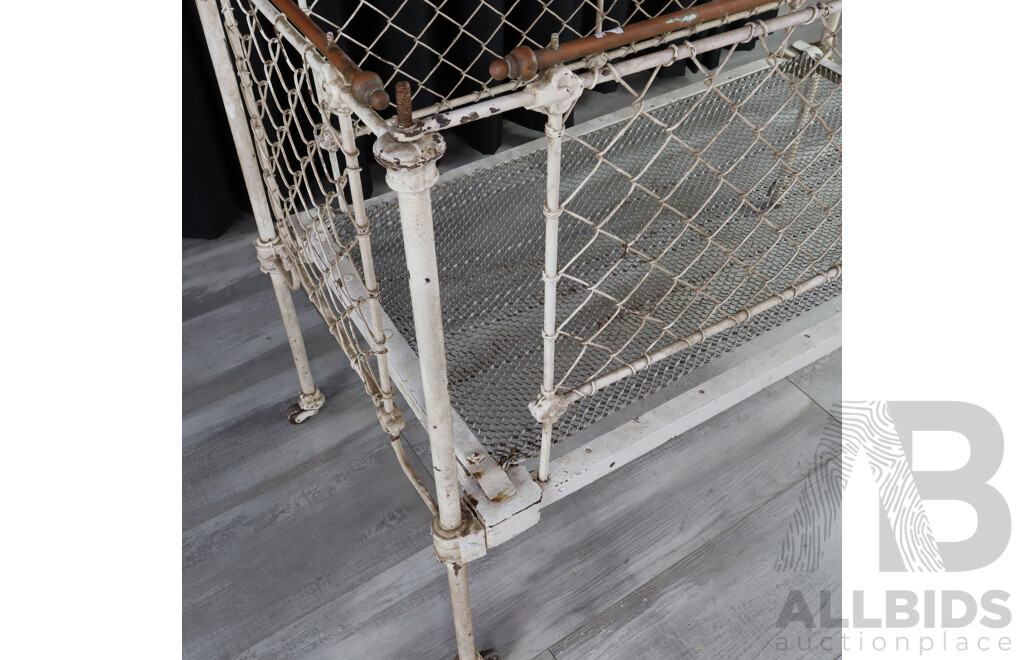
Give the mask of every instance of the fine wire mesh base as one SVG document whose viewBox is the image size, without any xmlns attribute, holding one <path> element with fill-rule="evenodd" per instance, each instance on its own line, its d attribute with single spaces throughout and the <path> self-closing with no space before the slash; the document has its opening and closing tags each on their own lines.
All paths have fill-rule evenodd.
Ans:
<svg viewBox="0 0 1024 660">
<path fill-rule="evenodd" d="M 542 149 L 438 184 L 431 190 L 452 405 L 495 459 L 505 465 L 523 462 L 539 452 L 540 428 L 526 405 L 537 397 L 542 380 L 543 268 L 544 242 L 542 204 L 544 198 L 546 151 Z M 735 347 L 840 294 L 842 281 L 833 281 L 813 289 L 748 321 L 607 387 L 573 405 L 554 427 L 554 441 L 565 439 L 603 417 L 666 386 Z M 368 209 L 382 308 L 415 352 L 416 345 L 397 201 L 389 200 Z M 805 238 L 829 246 L 815 269 L 823 270 L 841 259 L 840 226 L 814 214 L 819 206 L 809 203 L 802 189 L 792 185 L 771 213 Z M 787 103 L 789 86 L 756 73 L 721 85 L 734 98 L 754 93 L 758 103 L 745 103 L 745 112 L 777 116 L 770 126 L 792 132 L 797 122 L 798 103 Z M 796 168 L 819 170 L 823 177 L 839 168 L 841 154 L 812 135 L 819 127 L 809 127 L 791 158 Z M 759 219 L 755 215 L 730 212 L 728 202 L 719 194 L 693 220 L 712 230 L 716 219 L 724 231 L 746 235 Z M 734 173 L 764 188 L 766 202 L 784 176 L 776 157 L 750 152 Z M 603 204 L 610 209 L 623 198 L 612 175 L 592 185 L 581 202 L 598 215 Z M 766 235 L 763 247 L 747 241 L 743 249 L 763 252 L 765 265 L 776 259 L 778 279 L 796 281 L 790 253 L 776 249 L 776 238 Z M 702 129 L 712 136 L 730 121 L 729 107 L 718 103 L 688 121 L 687 128 L 696 137 Z M 585 152 L 567 140 L 563 148 L 563 190 L 592 167 Z M 560 226 L 560 264 L 592 235 L 585 224 L 565 220 Z M 739 158 L 746 145 L 727 131 L 709 147 L 703 157 Z M 672 172 L 685 173 L 694 162 L 681 150 L 674 160 L 663 157 L 656 171 L 672 186 Z M 823 208 L 841 203 L 841 178 L 823 179 L 816 195 Z M 558 319 L 578 306 L 581 292 L 565 280 L 559 286 Z M 652 111 L 667 121 L 685 112 L 696 99 L 689 96 Z M 574 265 L 574 272 L 586 277 L 589 263 L 597 274 L 608 268 L 599 251 Z M 642 131 L 631 154 L 620 146 L 610 155 L 624 162 L 646 158 Z M 679 230 L 656 223 L 643 234 L 648 241 L 670 240 Z M 836 92 L 819 112 L 826 118 L 840 114 L 840 94 Z M 592 144 L 620 129 L 618 122 L 585 135 Z M 702 185 L 699 170 L 674 194 L 675 198 Z M 576 316 L 577 327 L 596 327 L 607 319 Z M 615 222 L 631 223 L 628 211 L 616 213 Z M 825 79 L 820 94 L 825 97 L 834 80 Z M 692 204 L 699 205 L 706 199 L 698 189 Z M 679 223 L 679 218 L 664 214 L 664 223 Z M 652 123 L 648 137 L 656 137 L 658 127 Z M 680 308 L 689 302 L 682 299 L 673 301 Z M 555 352 L 574 358 L 572 350 Z M 722 312 L 735 313 L 744 305 Z M 802 66 L 797 60 L 786 67 Z M 618 315 L 628 325 L 628 315 Z"/>
</svg>

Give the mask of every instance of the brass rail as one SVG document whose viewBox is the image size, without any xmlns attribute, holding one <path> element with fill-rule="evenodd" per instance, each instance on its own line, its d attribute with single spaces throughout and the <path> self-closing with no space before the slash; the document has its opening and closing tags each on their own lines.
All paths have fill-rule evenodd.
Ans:
<svg viewBox="0 0 1024 660">
<path fill-rule="evenodd" d="M 489 68 L 490 76 L 499 81 L 509 78 L 520 80 L 532 78 L 542 69 L 635 42 L 675 31 L 694 25 L 750 10 L 764 4 L 766 0 L 715 0 L 708 3 L 656 17 L 564 43 L 556 50 L 546 48 L 534 50 L 527 46 L 520 46 L 512 50 L 505 58 L 492 61 Z"/>
<path fill-rule="evenodd" d="M 351 87 L 352 93 L 356 100 L 379 111 L 385 110 L 390 105 L 390 98 L 383 85 L 381 78 L 375 73 L 364 71 L 330 38 L 324 32 L 311 17 L 291 0 L 269 0 L 278 9 L 341 74 Z"/>
</svg>

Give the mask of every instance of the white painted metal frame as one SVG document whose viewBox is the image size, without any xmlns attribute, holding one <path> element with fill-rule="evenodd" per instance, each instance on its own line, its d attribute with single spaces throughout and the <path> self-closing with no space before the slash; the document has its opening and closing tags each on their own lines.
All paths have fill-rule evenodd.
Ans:
<svg viewBox="0 0 1024 660">
<path fill-rule="evenodd" d="M 340 136 L 357 222 L 367 288 L 375 289 L 366 207 L 396 197 L 400 208 L 419 356 L 414 352 L 379 305 L 371 304 L 369 318 L 356 314 L 352 321 L 372 347 L 387 344 L 386 353 L 378 352 L 381 390 L 392 412 L 391 384 L 401 392 L 429 435 L 436 488 L 436 505 L 414 476 L 397 438 L 393 441 L 400 462 L 436 516 L 432 528 L 436 557 L 446 565 L 459 660 L 481 657 L 475 647 L 470 609 L 466 563 L 538 523 L 541 508 L 569 495 L 839 347 L 841 340 L 841 316 L 837 305 L 828 304 L 769 333 L 759 350 L 738 349 L 728 368 L 636 418 L 557 457 L 551 458 L 551 423 L 544 424 L 542 451 L 536 476 L 520 465 L 503 470 L 452 407 L 449 399 L 442 313 L 429 191 L 438 180 L 436 162 L 444 152 L 444 142 L 435 131 L 471 116 L 480 108 L 471 105 L 425 119 L 416 130 L 402 130 L 355 101 L 343 79 L 266 0 L 252 0 L 258 9 L 273 20 L 278 33 L 304 56 L 332 106 L 344 117 Z M 196 0 L 259 230 L 256 246 L 263 271 L 270 273 L 300 381 L 300 398 L 293 422 L 316 414 L 325 401 L 312 379 L 290 292 L 300 284 L 282 263 L 281 237 L 277 234 L 227 42 L 215 0 Z M 487 101 L 488 115 L 523 106 L 547 113 L 546 138 L 444 175 L 451 180 L 478 168 L 547 147 L 549 159 L 545 220 L 546 244 L 544 281 L 547 294 L 542 342 L 546 360 L 541 396 L 555 394 L 547 355 L 554 352 L 554 287 L 557 280 L 558 158 L 564 127 L 564 115 L 583 89 L 613 78 L 604 70 L 589 70 L 578 76 L 567 67 L 555 67 L 528 88 Z M 831 11 L 821 42 L 827 54 L 833 45 L 842 0 L 834 1 L 685 44 L 693 55 L 817 19 Z M 378 138 L 374 155 L 385 168 L 392 194 L 366 204 L 361 197 L 351 112 Z M 679 58 L 679 48 L 672 46 L 616 64 L 618 76 L 665 65 Z M 330 283 L 339 299 L 373 299 L 347 257 L 337 265 L 349 286 Z M 647 102 L 654 108 L 702 92 L 706 87 L 702 81 Z M 632 111 L 628 109 L 583 124 L 574 130 L 585 132 L 620 120 Z M 763 60 L 721 75 L 720 84 L 769 66 Z M 722 322 L 722 330 L 743 321 L 759 308 Z M 799 293 L 799 285 L 786 295 L 761 304 L 765 309 Z M 577 399 L 608 383 L 592 383 Z M 821 64 L 839 73 L 838 66 L 824 58 Z"/>
<path fill-rule="evenodd" d="M 827 316 L 802 332 L 792 333 L 784 325 L 774 337 L 775 343 L 721 373 L 702 382 L 669 401 L 580 447 L 568 452 L 552 462 L 550 479 L 540 484 L 543 494 L 541 506 L 545 506 L 574 492 L 683 433 L 839 348 L 841 344 L 841 313 L 828 305 L 824 310 Z"/>
<path fill-rule="evenodd" d="M 300 388 L 298 404 L 289 411 L 289 421 L 300 423 L 315 415 L 325 403 L 325 399 L 313 380 L 305 347 L 291 294 L 295 283 L 291 280 L 278 255 L 281 241 L 271 214 L 271 207 L 264 188 L 263 179 L 246 118 L 247 111 L 242 101 L 228 49 L 224 28 L 214 0 L 199 0 L 197 4 L 207 43 L 210 52 L 233 139 L 239 158 L 258 230 L 259 237 L 255 243 L 262 270 L 270 275 L 297 372 Z"/>
<path fill-rule="evenodd" d="M 407 248 L 422 239 L 428 244 L 410 250 L 410 266 L 424 286 L 411 286 L 418 326 L 424 328 L 420 341 L 428 416 L 437 498 L 432 532 L 437 558 L 446 565 L 459 660 L 474 660 L 481 656 L 476 652 L 471 616 L 466 562 L 484 554 L 483 533 L 473 516 L 464 514 L 455 458 L 446 377 L 431 381 L 430 374 L 445 373 L 445 356 L 428 189 L 437 179 L 436 160 L 443 152 L 443 142 L 437 134 L 406 141 L 399 141 L 380 159 L 389 170 L 388 182 L 396 191 L 403 206 L 403 227 Z M 196 0 L 208 43 L 260 232 L 257 248 L 263 268 L 271 274 L 303 389 L 299 404 L 302 412 L 316 414 L 324 399 L 313 384 L 281 257 L 280 245 L 260 171 L 258 160 L 246 120 L 247 112 L 238 89 L 225 31 L 214 0 Z M 380 131 L 379 135 L 389 138 L 383 123 L 370 108 L 359 108 L 336 72 L 312 51 L 288 23 L 277 19 L 274 27 L 306 57 L 329 96 L 331 104 L 338 109 L 352 108 L 366 124 Z M 422 157 L 413 168 L 388 160 L 387 156 L 411 151 Z M 362 328 L 372 342 L 382 336 L 375 313 L 371 326 Z M 401 444 L 393 443 L 403 469 L 412 474 L 407 462 L 403 462 Z M 343 135 L 343 148 L 354 147 L 347 130 Z M 266 1 L 255 0 L 261 10 L 271 10 Z M 304 420 L 290 414 L 292 421 L 300 422 Z M 304 407 L 311 400 L 317 408 Z M 437 323 L 424 323 L 424 316 Z M 380 420 L 387 430 L 387 419 Z"/>
<path fill-rule="evenodd" d="M 767 333 L 763 339 L 734 351 L 737 358 L 723 357 L 716 362 L 730 363 L 726 370 L 699 381 L 700 370 L 693 375 L 700 384 L 688 388 L 669 401 L 578 447 L 566 446 L 566 452 L 551 461 L 549 479 L 542 483 L 521 464 L 504 470 L 490 456 L 455 410 L 451 410 L 459 479 L 486 534 L 487 549 L 507 541 L 539 522 L 541 509 L 608 474 L 824 356 L 841 347 L 841 304 L 837 299 Z M 385 313 L 382 321 L 389 343 L 388 358 L 396 385 L 419 420 L 427 426 L 426 403 L 422 371 L 415 353 Z M 458 177 L 458 169 L 444 176 Z M 377 203 L 389 200 L 385 195 Z"/>
<path fill-rule="evenodd" d="M 533 501 L 534 495 L 539 499 L 540 489 L 530 489 L 526 497 L 509 498 L 523 488 L 523 479 L 515 477 L 519 469 L 514 467 L 506 471 L 494 460 L 455 410 L 451 411 L 455 450 L 464 487 L 478 502 L 473 506 L 489 533 L 496 522 L 504 522 L 506 514 L 520 502 Z M 421 376 L 421 366 L 415 353 L 384 311 L 381 325 L 388 338 L 388 361 L 397 386 L 420 421 L 429 429 L 426 413 L 428 408 Z M 550 149 L 550 144 L 561 144 L 561 115 L 557 112 L 549 115 L 552 119 L 545 137 L 448 172 L 440 177 L 439 181 L 455 181 L 473 172 L 547 148 L 549 157 L 557 158 L 557 152 Z M 704 82 L 696 82 L 647 101 L 654 109 L 702 93 L 707 89 Z M 557 168 L 549 168 L 548 192 L 550 196 L 544 212 L 546 231 L 557 230 Z M 573 129 L 581 135 L 624 120 L 632 114 L 632 109 L 626 108 L 579 125 Z M 762 59 L 722 74 L 718 83 L 723 84 L 769 68 L 769 64 Z M 742 319 L 727 318 L 704 333 L 706 337 L 733 326 Z M 384 195 L 370 201 L 369 208 L 392 201 L 395 195 Z M 547 352 L 553 327 L 545 326 L 543 341 Z M 763 302 L 760 307 L 770 308 L 784 299 L 780 297 Z M 835 338 L 827 338 L 819 334 L 826 347 L 835 345 Z M 557 247 L 546 252 L 546 259 L 557 259 Z M 485 501 L 505 503 L 498 509 L 481 504 Z M 545 323 L 554 323 L 553 310 L 545 315 Z M 552 287 L 554 278 L 545 276 L 545 287 Z M 350 284 L 351 292 L 358 297 L 364 294 Z M 786 300 L 798 294 L 796 287 L 786 295 Z M 584 472 L 597 475 L 603 472 L 580 468 Z M 499 510 L 498 519 L 493 519 L 487 514 Z M 344 264 L 345 272 L 351 272 L 352 265 Z M 549 272 L 557 268 L 557 262 L 552 262 Z M 547 481 L 538 474 L 537 482 Z M 364 325 L 360 327 L 364 333 L 369 331 Z M 594 456 L 595 465 L 602 459 Z M 746 312 L 752 315 L 761 309 Z M 675 351 L 686 346 L 674 346 Z M 830 276 L 839 276 L 838 270 Z M 547 246 L 557 246 L 550 241 Z"/>
<path fill-rule="evenodd" d="M 492 100 L 502 100 L 525 85 L 524 81 L 512 80 L 438 103 L 416 109 L 412 115 L 417 119 L 423 120 L 424 126 L 430 130 L 442 130 L 453 119 L 461 123 L 471 112 L 491 114 Z M 611 59 L 621 58 L 673 42 L 723 26 L 739 22 L 762 13 L 793 4 L 792 0 L 769 0 L 749 10 L 736 13 L 652 38 L 636 42 L 627 46 L 607 51 L 606 55 Z M 603 0 L 594 0 L 593 4 L 598 9 L 594 33 L 601 32 L 604 21 L 602 10 Z M 572 71 L 582 71 L 588 67 L 589 61 L 585 58 L 565 65 Z M 472 105 L 472 109 L 452 115 L 450 110 Z M 368 132 L 364 127 L 360 127 L 360 132 Z M 806 1 L 798 0 L 798 4 Z"/>
<path fill-rule="evenodd" d="M 547 200 L 545 204 L 546 234 L 545 290 L 544 349 L 544 379 L 538 399 L 531 404 L 531 411 L 542 427 L 537 481 L 543 484 L 548 480 L 553 425 L 572 404 L 622 379 L 632 376 L 657 362 L 706 340 L 817 286 L 838 278 L 841 274 L 841 263 L 739 311 L 655 350 L 649 350 L 639 357 L 608 372 L 593 376 L 563 395 L 555 392 L 554 373 L 554 347 L 558 332 L 555 307 L 556 289 L 560 276 L 557 260 L 558 222 L 562 209 L 559 197 L 560 139 L 564 131 L 560 115 L 553 104 L 547 106 L 548 162 Z M 811 15 L 811 21 L 824 11 L 833 22 L 826 22 L 821 41 L 826 50 L 832 52 L 838 19 L 832 12 L 842 6 L 837 3 L 827 7 L 823 5 L 765 21 L 755 23 L 692 43 L 688 42 L 683 45 L 693 56 L 737 42 L 765 36 L 775 30 L 791 28 L 805 21 L 805 16 Z M 566 75 L 589 89 L 602 80 L 620 80 L 626 75 L 671 63 L 679 59 L 679 48 L 672 47 L 588 72 L 585 80 L 562 68 Z M 797 123 L 801 128 L 793 142 L 798 146 L 803 128 L 809 121 L 807 104 L 802 104 Z M 812 81 L 809 101 L 813 103 L 820 80 L 815 76 Z M 528 86 L 526 92 L 541 96 Z M 560 84 L 561 88 L 570 89 L 572 84 Z M 537 84 L 546 84 L 543 74 Z M 656 107 L 662 103 L 652 102 L 649 107 Z M 634 110 L 627 110 L 626 115 L 634 115 Z M 648 105 L 647 99 L 641 99 L 642 105 Z M 725 80 L 718 80 L 715 84 L 720 86 Z"/>
</svg>

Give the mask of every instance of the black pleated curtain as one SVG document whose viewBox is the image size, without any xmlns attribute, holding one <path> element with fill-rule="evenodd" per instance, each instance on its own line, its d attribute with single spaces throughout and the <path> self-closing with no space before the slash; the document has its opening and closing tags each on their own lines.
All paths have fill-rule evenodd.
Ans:
<svg viewBox="0 0 1024 660">
<path fill-rule="evenodd" d="M 184 0 L 183 10 L 182 113 L 183 130 L 182 159 L 182 188 L 183 200 L 182 235 L 186 238 L 215 238 L 224 233 L 233 222 L 249 211 L 249 204 L 239 164 L 194 0 Z"/>
<path fill-rule="evenodd" d="M 487 70 L 494 56 L 483 49 L 503 55 L 523 41 L 523 35 L 545 46 L 554 32 L 565 42 L 590 33 L 596 21 L 595 10 L 589 5 L 580 6 L 580 0 L 449 0 L 440 4 L 441 17 L 431 4 L 414 0 L 373 0 L 372 7 L 357 0 L 321 1 L 316 6 L 317 14 L 340 26 L 351 39 L 339 36 L 339 45 L 358 62 L 367 55 L 365 46 L 373 45 L 363 67 L 389 81 L 399 68 L 395 81 L 409 79 L 413 88 L 415 109 L 481 90 L 480 81 L 490 80 Z M 534 111 L 521 110 L 487 118 L 452 129 L 473 148 L 485 154 L 492 154 L 501 146 L 503 118 L 542 131 L 544 116 Z M 211 159 L 199 154 L 193 156 L 185 149 L 185 208 L 202 215 L 196 203 L 189 204 L 190 188 L 202 190 L 221 183 L 237 197 L 237 177 L 231 186 L 218 181 L 214 173 L 206 172 L 198 183 L 188 170 L 203 170 L 213 160 L 237 162 L 232 154 Z M 666 0 L 606 0 L 607 25 L 625 22 L 636 6 L 653 16 L 678 10 L 677 4 L 666 7 Z M 185 61 L 185 87 L 209 89 L 213 76 L 208 56 L 203 54 L 201 63 Z M 211 121 L 185 123 L 186 141 L 197 125 L 212 127 L 222 133 L 227 130 L 222 113 L 214 102 L 206 112 L 221 113 Z M 661 69 L 660 76 L 680 76 L 696 68 L 689 60 Z M 359 140 L 362 167 L 370 166 L 372 137 Z M 701 64 L 710 70 L 719 64 L 720 51 L 700 55 Z M 219 149 L 231 139 L 204 139 L 211 149 Z M 618 84 L 609 82 L 597 88 L 599 92 L 613 91 Z M 184 230 L 201 223 L 186 220 Z M 200 195 L 205 200 L 213 194 L 208 190 Z M 191 95 L 186 92 L 186 117 Z M 700 34 L 704 37 L 722 30 L 718 29 Z M 370 177 L 364 177 L 367 195 Z M 206 236 L 217 231 L 191 234 Z M 568 117 L 567 126 L 572 126 L 573 116 Z M 571 17 L 563 26 L 563 16 Z M 205 63 L 206 71 L 197 71 Z"/>
</svg>

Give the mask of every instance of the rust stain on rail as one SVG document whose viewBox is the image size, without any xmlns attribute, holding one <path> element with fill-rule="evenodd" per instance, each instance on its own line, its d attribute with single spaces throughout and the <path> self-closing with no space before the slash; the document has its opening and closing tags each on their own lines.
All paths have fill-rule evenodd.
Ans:
<svg viewBox="0 0 1024 660">
<path fill-rule="evenodd" d="M 766 4 L 766 0 L 716 0 L 702 5 L 656 17 L 561 44 L 557 49 L 546 48 L 534 50 L 527 46 L 520 46 L 512 50 L 506 57 L 492 61 L 489 68 L 490 75 L 498 82 L 507 78 L 522 80 L 533 78 L 540 70 L 559 64 L 678 30 L 682 28 L 726 17 L 732 14 L 749 11 Z"/>
</svg>

